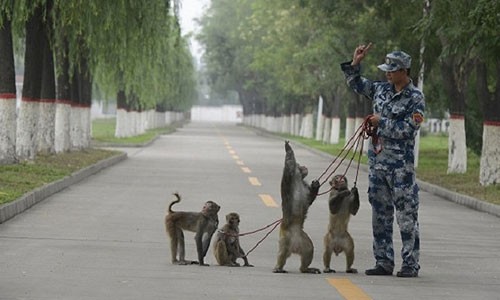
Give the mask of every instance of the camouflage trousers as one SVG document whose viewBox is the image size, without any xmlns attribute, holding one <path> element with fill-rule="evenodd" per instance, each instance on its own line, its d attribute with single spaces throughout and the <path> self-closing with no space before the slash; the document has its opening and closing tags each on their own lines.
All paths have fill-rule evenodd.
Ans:
<svg viewBox="0 0 500 300">
<path fill-rule="evenodd" d="M 369 188 L 368 195 L 372 208 L 373 252 L 376 260 L 376 264 L 389 271 L 394 270 L 393 228 L 394 214 L 399 226 L 402 242 L 401 257 L 402 255 L 402 267 L 409 267 L 415 270 L 419 270 L 419 253 L 420 245 L 418 215 L 419 201 L 418 194 L 419 188 L 415 181 L 415 174 L 412 167 L 407 166 L 402 168 L 398 168 L 391 170 L 379 170 L 371 168 L 369 176 Z"/>
</svg>

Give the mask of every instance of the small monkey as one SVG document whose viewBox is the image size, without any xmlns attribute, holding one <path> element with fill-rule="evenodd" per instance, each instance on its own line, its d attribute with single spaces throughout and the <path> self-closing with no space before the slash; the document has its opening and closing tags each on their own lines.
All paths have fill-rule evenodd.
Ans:
<svg viewBox="0 0 500 300">
<path fill-rule="evenodd" d="M 199 263 L 200 266 L 209 266 L 203 262 L 209 247 L 211 239 L 218 226 L 218 213 L 220 206 L 212 201 L 207 201 L 200 212 L 173 211 L 172 206 L 182 200 L 178 193 L 174 193 L 177 199 L 170 203 L 165 220 L 166 231 L 170 238 L 172 262 L 174 264 L 186 265 L 192 263 Z M 189 262 L 185 260 L 185 246 L 183 230 L 195 232 L 195 236 L 198 258 L 198 262 Z M 177 252 L 179 252 L 179 259 L 177 259 Z"/>
<path fill-rule="evenodd" d="M 347 231 L 350 215 L 356 215 L 360 205 L 358 189 L 354 187 L 349 191 L 347 179 L 342 175 L 336 175 L 330 182 L 332 189 L 330 193 L 329 199 L 330 219 L 327 233 L 324 238 L 324 244 L 325 248 L 323 257 L 324 267 L 323 273 L 333 273 L 336 271 L 330 268 L 331 257 L 333 251 L 337 257 L 339 253 L 344 252 L 346 256 L 346 273 L 357 273 L 357 270 L 351 267 L 354 261 L 354 243 L 352 237 Z"/>
<path fill-rule="evenodd" d="M 253 265 L 249 264 L 248 260 L 243 250 L 240 245 L 239 240 L 239 227 L 240 219 L 239 214 L 233 212 L 226 215 L 226 220 L 227 222 L 219 232 L 217 233 L 213 248 L 215 257 L 219 265 L 226 266 L 240 266 L 240 264 L 236 262 L 237 258 L 242 258 L 244 261 L 244 266 L 253 267 Z"/>
<path fill-rule="evenodd" d="M 317 180 L 313 180 L 310 186 L 304 179 L 308 174 L 308 168 L 297 163 L 293 150 L 288 141 L 285 141 L 285 160 L 281 183 L 281 200 L 283 217 L 280 225 L 278 257 L 273 273 L 288 273 L 283 268 L 288 258 L 292 253 L 299 254 L 301 258 L 300 272 L 305 273 L 317 274 L 321 273 L 319 269 L 309 267 L 313 259 L 314 249 L 313 242 L 303 229 L 304 222 L 306 218 L 308 210 L 316 198 L 320 185 Z"/>
</svg>

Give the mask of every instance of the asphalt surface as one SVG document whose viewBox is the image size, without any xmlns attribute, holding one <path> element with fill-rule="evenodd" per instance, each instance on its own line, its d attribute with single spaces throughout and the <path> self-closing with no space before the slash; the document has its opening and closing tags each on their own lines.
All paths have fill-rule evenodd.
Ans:
<svg viewBox="0 0 500 300">
<path fill-rule="evenodd" d="M 254 267 L 217 267 L 211 249 L 206 257 L 209 267 L 171 265 L 169 243 L 165 234 L 163 220 L 167 206 L 174 198 L 172 192 L 179 192 L 184 199 L 173 210 L 198 211 L 206 200 L 216 201 L 222 207 L 218 217 L 223 225 L 227 213 L 235 211 L 241 215 L 240 232 L 247 232 L 262 228 L 281 217 L 279 188 L 285 151 L 283 140 L 266 136 L 244 127 L 226 124 L 190 123 L 169 135 L 162 136 L 148 147 L 123 149 L 128 155 L 127 159 L 69 186 L 0 225 L 0 299 L 316 299 L 500 299 L 500 219 L 492 214 L 477 211 L 424 191 L 420 192 L 421 268 L 418 278 L 405 279 L 394 276 L 374 277 L 364 275 L 364 270 L 373 266 L 371 247 L 371 209 L 366 197 L 367 173 L 360 169 L 357 185 L 361 192 L 361 209 L 351 220 L 349 230 L 355 241 L 355 266 L 360 274 L 346 274 L 344 254 L 332 258 L 332 267 L 338 271 L 334 274 L 300 274 L 298 256 L 290 256 L 285 267 L 289 274 L 272 274 L 276 260 L 278 231 L 273 231 L 248 257 Z M 327 195 L 319 196 L 309 211 L 304 228 L 316 245 L 312 267 L 322 268 L 322 242 L 328 222 Z M 298 161 L 309 168 L 309 181 L 320 176 L 331 162 L 331 158 L 292 143 Z M 243 248 L 247 251 L 264 238 L 267 230 L 240 238 Z M 186 233 L 187 259 L 195 259 L 196 253 L 192 233 Z M 396 272 L 400 266 L 400 237 L 395 224 Z M 351 167 L 347 176 L 353 183 L 355 176 L 355 167 Z"/>
</svg>

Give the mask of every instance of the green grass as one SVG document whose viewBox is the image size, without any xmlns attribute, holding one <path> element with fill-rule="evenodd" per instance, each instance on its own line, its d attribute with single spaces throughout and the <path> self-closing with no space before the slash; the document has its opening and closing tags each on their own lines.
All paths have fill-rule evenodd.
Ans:
<svg viewBox="0 0 500 300">
<path fill-rule="evenodd" d="M 93 121 L 92 126 L 92 136 L 93 140 L 97 145 L 102 144 L 107 144 L 124 145 L 131 144 L 133 145 L 146 143 L 150 141 L 158 135 L 172 133 L 175 129 L 175 127 L 169 126 L 166 127 L 148 130 L 143 134 L 131 137 L 123 138 L 115 138 L 116 118 L 110 118 L 108 119 L 97 119 Z"/>
<path fill-rule="evenodd" d="M 44 185 L 58 180 L 70 175 L 75 172 L 99 161 L 115 155 L 120 152 L 89 148 L 82 151 L 75 151 L 66 153 L 49 155 L 38 155 L 34 161 L 29 161 L 11 165 L 0 165 L 0 205 L 10 202 L 35 189 Z M 121 146 L 126 145 L 137 145 L 144 144 L 152 140 L 158 135 L 173 132 L 176 128 L 171 126 L 157 129 L 149 130 L 144 134 L 138 136 L 127 138 L 114 138 L 116 120 L 114 119 L 100 119 L 94 120 L 92 126 L 93 142 L 98 145 L 101 144 Z"/>
<path fill-rule="evenodd" d="M 10 202 L 35 189 L 49 183 L 60 179 L 97 162 L 115 155 L 120 152 L 96 149 L 86 149 L 88 150 L 70 152 L 54 155 L 40 155 L 33 161 L 29 161 L 11 165 L 0 165 L 0 205 Z"/>
</svg>

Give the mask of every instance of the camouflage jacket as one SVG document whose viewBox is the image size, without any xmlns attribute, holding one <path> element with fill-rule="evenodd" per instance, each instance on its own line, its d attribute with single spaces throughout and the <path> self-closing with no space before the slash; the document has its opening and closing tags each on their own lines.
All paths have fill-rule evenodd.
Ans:
<svg viewBox="0 0 500 300">
<path fill-rule="evenodd" d="M 370 166 L 379 169 L 392 169 L 405 166 L 413 166 L 414 160 L 414 153 L 415 137 L 423 120 L 425 107 L 424 94 L 411 82 L 402 90 L 396 93 L 392 83 L 380 81 L 372 81 L 361 76 L 360 73 L 360 65 L 351 66 L 351 62 L 341 63 L 341 68 L 344 73 L 348 85 L 357 93 L 364 96 L 373 101 L 373 112 L 381 116 L 376 133 L 378 137 L 381 148 L 381 152 L 377 155 L 373 150 L 373 146 L 368 152 Z"/>
</svg>

